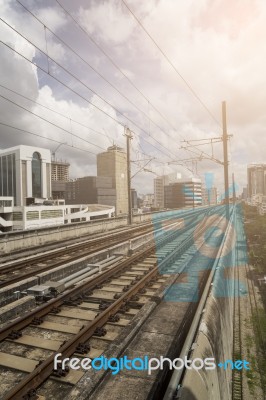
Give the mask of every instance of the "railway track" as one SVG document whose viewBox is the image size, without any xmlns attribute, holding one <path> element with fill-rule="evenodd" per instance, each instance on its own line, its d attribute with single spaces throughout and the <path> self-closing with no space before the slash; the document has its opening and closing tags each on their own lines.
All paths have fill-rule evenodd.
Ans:
<svg viewBox="0 0 266 400">
<path fill-rule="evenodd" d="M 225 244 L 230 236 L 230 224 L 227 223 L 224 217 L 220 220 L 223 221 L 221 228 L 224 234 L 220 239 L 213 237 L 210 243 L 214 250 L 207 255 L 204 243 L 198 253 L 191 256 L 189 262 L 190 268 L 197 264 L 197 258 L 201 252 L 210 257 L 210 262 L 205 271 L 202 271 L 202 278 L 199 284 L 199 289 L 200 295 L 199 300 L 191 317 L 190 325 L 187 331 L 185 339 L 182 343 L 179 350 L 176 351 L 173 358 L 179 357 L 183 360 L 187 357 L 189 360 L 200 358 L 204 358 L 205 354 L 212 355 L 208 353 L 206 344 L 202 345 L 202 337 L 206 336 L 210 340 L 208 335 L 199 329 L 202 323 L 202 330 L 213 329 L 212 325 L 206 327 L 209 316 L 205 316 L 208 311 L 209 301 L 213 296 L 212 291 L 215 280 L 216 272 L 219 268 L 219 261 L 222 255 Z M 216 398 L 213 386 L 208 391 L 207 384 L 203 383 L 201 388 L 199 381 L 195 382 L 196 374 L 183 367 L 173 372 L 170 370 L 164 380 L 165 384 L 158 397 L 153 398 L 157 400 L 190 399 L 197 399 L 197 390 L 199 390 L 199 398 L 211 398 Z M 231 222 L 236 210 L 232 209 L 230 216 Z M 199 263 L 199 271 L 207 262 L 205 258 L 203 264 Z M 203 381 L 208 378 L 200 376 Z M 221 208 L 221 217 L 223 214 L 223 209 Z M 217 391 L 217 398 L 221 395 Z M 192 386 L 195 384 L 196 389 Z M 218 227 L 218 224 L 213 224 Z M 207 391 L 209 396 L 207 397 Z"/>
<path fill-rule="evenodd" d="M 243 343 L 246 334 L 243 328 L 247 324 L 243 316 L 247 317 L 245 312 L 241 308 L 245 306 L 242 302 L 243 291 L 248 297 L 246 305 L 250 311 L 251 316 L 259 321 L 259 314 L 256 290 L 255 291 L 253 272 L 249 264 L 246 255 L 243 259 L 243 249 L 246 254 L 246 239 L 244 229 L 240 231 L 241 236 L 239 241 L 243 244 L 237 248 L 237 265 L 242 266 L 244 265 L 244 268 L 235 268 L 235 280 L 234 313 L 233 349 L 233 353 L 234 359 L 243 359 L 248 350 L 243 350 Z M 244 379 L 243 371 L 234 369 L 232 372 L 232 400 L 241 400 L 247 398 L 247 392 L 244 391 Z M 262 335 L 262 330 L 258 324 L 253 324 L 253 329 L 257 344 L 260 343 L 261 348 L 264 352 L 264 358 L 266 354 L 265 346 L 263 349 L 264 339 Z M 259 374 L 262 391 L 264 393 L 263 398 L 265 399 L 264 377 L 262 375 L 259 366 L 257 369 Z M 246 288 L 240 285 L 241 281 L 244 281 Z M 257 360 L 260 357 L 257 348 Z M 241 218 L 239 214 L 237 218 Z M 252 365 L 252 369 L 256 366 Z"/>
<path fill-rule="evenodd" d="M 263 330 L 260 324 L 260 319 L 259 308 L 257 300 L 257 296 L 254 283 L 253 271 L 248 263 L 246 263 L 245 268 L 246 280 L 246 284 L 248 289 L 248 293 L 249 301 L 251 312 L 252 317 L 256 319 L 257 323 L 253 320 L 252 322 L 254 335 L 256 335 L 256 342 L 255 347 L 256 345 L 257 361 L 257 369 L 259 374 L 260 380 L 260 385 L 262 389 L 263 397 L 264 400 L 266 399 L 266 395 L 265 376 L 263 376 L 260 366 L 260 362 L 264 362 L 266 356 L 265 339 L 262 334 Z"/>
<path fill-rule="evenodd" d="M 236 248 L 236 258 L 237 266 L 234 271 L 234 281 L 235 283 L 234 288 L 233 323 L 233 360 L 243 360 L 242 343 L 242 336 L 241 325 L 242 321 L 241 314 L 241 289 L 240 284 L 241 280 L 239 268 L 241 264 L 241 249 Z M 243 400 L 243 370 L 232 369 L 232 400 Z M 235 223 L 238 223 L 237 219 Z M 243 235 L 241 239 L 244 239 Z"/>
<path fill-rule="evenodd" d="M 250 278 L 246 279 L 247 283 L 250 304 L 252 316 L 256 318 L 257 322 L 256 324 L 253 320 L 253 331 L 257 338 L 256 343 L 257 348 L 256 348 L 258 368 L 258 371 L 260 379 L 260 383 L 261 389 L 263 394 L 262 395 L 264 400 L 266 399 L 266 392 L 265 377 L 260 367 L 260 364 L 265 362 L 266 353 L 265 342 L 265 338 L 262 333 L 263 331 L 260 320 L 259 307 L 258 308 L 257 296 L 255 290 L 254 283 L 253 272 L 249 264 L 246 264 L 245 269 L 246 267 L 246 276 Z"/>
<path fill-rule="evenodd" d="M 169 268 L 182 252 L 186 252 L 194 242 L 194 229 L 202 221 L 203 215 L 194 216 L 188 226 L 164 232 L 148 250 L 143 250 L 102 273 L 54 299 L 18 320 L 0 330 L 0 368 L 6 373 L 12 375 L 12 390 L 8 382 L 1 387 L 8 389 L 0 395 L 6 400 L 27 399 L 34 398 L 36 389 L 50 376 L 55 380 L 75 382 L 78 378 L 73 372 L 59 371 L 53 371 L 54 350 L 59 351 L 64 358 L 75 354 L 88 354 L 93 358 L 106 349 L 99 347 L 99 341 L 103 343 L 110 341 L 114 336 L 113 332 L 121 330 L 146 302 L 153 297 L 155 292 L 166 280 L 169 276 L 166 270 L 163 274 L 163 268 Z M 164 253 L 157 262 L 157 257 L 155 253 L 160 249 Z M 207 228 L 203 225 L 198 233 L 203 234 Z M 22 379 L 15 386 L 16 376 Z M 96 341 L 96 348 L 90 347 Z M 44 332 L 37 340 L 40 331 Z M 118 314 L 124 316 L 120 320 Z M 18 355 L 21 351 L 24 356 Z M 29 354 L 29 359 L 24 355 Z M 66 342 L 62 343 L 64 337 Z M 176 227 L 181 223 L 177 222 Z"/>
<path fill-rule="evenodd" d="M 136 238 L 156 230 L 154 224 L 149 223 L 144 226 L 131 228 L 126 230 L 124 229 L 120 232 L 104 235 L 97 238 L 84 241 L 61 248 L 57 250 L 50 251 L 30 257 L 21 259 L 8 264 L 0 265 L 0 289 L 18 282 L 23 279 L 27 279 L 35 275 L 35 274 L 49 271 L 68 262 L 74 261 L 125 241 Z M 183 216 L 196 215 L 202 213 L 202 210 L 194 210 L 182 214 Z M 164 220 L 159 219 L 156 223 L 160 226 Z M 165 219 L 166 223 L 172 222 L 167 219 Z"/>
<path fill-rule="evenodd" d="M 0 267 L 0 288 L 30 277 L 37 271 L 39 273 L 48 271 L 53 268 L 60 266 L 67 262 L 78 260 L 80 258 L 97 252 L 126 240 L 131 239 L 152 231 L 152 226 L 146 227 L 137 227 L 128 232 L 117 233 L 110 235 L 105 235 L 102 237 L 95 239 L 91 239 L 85 242 L 79 243 L 57 250 L 32 257 L 16 261 Z M 12 278 L 9 277 L 13 274 Z"/>
<path fill-rule="evenodd" d="M 73 238 L 61 239 L 60 236 L 60 228 L 58 231 L 58 240 L 55 242 L 48 242 L 44 244 L 41 244 L 34 246 L 34 252 L 29 248 L 22 248 L 11 251 L 12 252 L 2 254 L 1 260 L 1 264 L 3 264 L 18 260 L 24 257 L 24 258 L 36 255 L 36 252 L 41 253 L 47 251 L 51 251 L 59 248 L 65 248 L 72 245 L 77 243 L 77 239 L 81 242 L 106 236 L 109 234 L 111 235 L 118 232 L 126 231 L 132 228 L 144 226 L 148 226 L 151 221 L 148 221 L 136 224 L 135 224 L 130 227 L 128 226 L 122 226 L 111 229 L 110 230 L 103 228 L 102 232 L 94 233 L 86 233 L 79 236 L 73 234 Z M 5 234 L 5 241 L 15 241 L 15 238 L 11 237 L 7 234 Z M 109 220 L 104 219 L 102 220 L 98 220 L 100 223 L 101 221 L 104 227 L 104 223 Z M 21 233 L 23 236 L 23 231 L 18 231 L 15 233 Z M 35 234 L 38 235 L 39 231 L 35 230 Z M 48 226 L 45 230 L 49 231 Z M 26 232 L 30 232 L 28 229 Z"/>
</svg>

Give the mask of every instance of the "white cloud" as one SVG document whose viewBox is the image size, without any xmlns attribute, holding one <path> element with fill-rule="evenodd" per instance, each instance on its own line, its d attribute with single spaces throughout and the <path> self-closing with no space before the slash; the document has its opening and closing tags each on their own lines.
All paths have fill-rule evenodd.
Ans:
<svg viewBox="0 0 266 400">
<path fill-rule="evenodd" d="M 128 20 L 127 16 L 119 0 L 112 1 L 92 1 L 89 8 L 84 9 L 82 6 L 79 10 L 79 18 L 82 24 L 90 33 L 94 34 L 101 39 L 107 42 L 111 41 L 116 44 L 123 43 L 128 40 L 132 32 L 134 25 L 133 21 Z"/>
<path fill-rule="evenodd" d="M 63 11 L 56 8 L 51 7 L 48 7 L 44 8 L 39 8 L 36 13 L 37 17 L 47 26 L 53 31 L 55 31 L 55 32 L 59 30 L 67 24 L 67 20 L 66 16 L 63 12 Z"/>
<path fill-rule="evenodd" d="M 228 131 L 234 135 L 231 141 L 231 171 L 235 170 L 235 177 L 240 187 L 246 183 L 246 165 L 252 161 L 265 162 L 266 84 L 265 69 L 266 3 L 262 0 L 191 0 L 183 1 L 163 0 L 131 1 L 128 4 L 192 88 L 196 92 L 219 122 L 221 121 L 221 101 L 227 100 Z M 48 27 L 57 32 L 117 87 L 153 120 L 163 128 L 165 134 L 112 89 L 69 52 L 51 35 L 47 34 L 49 54 L 74 72 L 82 80 L 118 108 L 180 158 L 185 158 L 186 154 L 179 150 L 181 138 L 194 139 L 221 135 L 221 128 L 217 125 L 184 83 L 164 59 L 158 50 L 121 3 L 117 0 L 89 1 L 80 1 L 71 4 L 73 14 L 78 15 L 82 24 L 99 42 L 121 69 L 150 100 L 150 105 L 90 42 L 88 38 L 71 23 L 58 7 L 43 7 L 44 3 L 32 2 L 31 6 Z M 123 129 L 109 118 L 48 77 L 1 45 L 0 50 L 3 61 L 0 66 L 1 74 L 0 82 L 64 114 L 109 135 L 105 137 L 72 124 L 73 131 L 90 141 L 107 148 L 114 139 L 124 144 Z M 46 124 L 1 100 L 0 118 L 47 136 L 99 152 L 100 150 Z M 11 2 L 0 0 L 1 13 L 13 26 L 45 50 L 44 28 L 23 12 Z M 59 154 L 70 159 L 72 166 L 72 175 L 95 173 L 95 157 L 77 152 L 61 145 Z M 96 104 L 115 118 L 119 118 L 113 108 L 105 104 L 81 85 L 56 68 L 56 75 L 88 99 Z M 35 50 L 1 23 L 0 28 L 1 39 L 8 42 L 27 57 L 36 60 Z M 120 119 L 140 135 L 133 138 L 133 157 L 140 142 L 145 151 L 160 160 L 170 160 L 167 156 L 147 144 L 143 138 L 160 148 L 158 144 L 129 123 Z M 69 121 L 13 96 L 18 101 L 52 121 L 70 130 Z M 214 172 L 217 184 L 222 188 L 223 170 L 221 165 L 204 162 L 198 166 L 201 175 L 210 170 Z M 142 173 L 137 176 L 132 185 L 152 192 L 152 181 L 155 175 Z M 167 170 L 180 170 L 180 166 L 170 166 L 151 163 L 148 167 L 159 174 Z M 6 146 L 15 142 L 10 136 L 4 137 L 5 132 L 0 125 L 0 134 Z M 222 158 L 222 145 L 218 144 L 214 149 L 216 158 Z M 165 116 L 170 125 L 153 109 L 152 104 Z M 20 134 L 19 140 L 30 140 L 29 136 Z M 50 142 L 41 141 L 42 145 L 54 148 Z M 9 94 L 0 88 L 0 93 Z"/>
</svg>

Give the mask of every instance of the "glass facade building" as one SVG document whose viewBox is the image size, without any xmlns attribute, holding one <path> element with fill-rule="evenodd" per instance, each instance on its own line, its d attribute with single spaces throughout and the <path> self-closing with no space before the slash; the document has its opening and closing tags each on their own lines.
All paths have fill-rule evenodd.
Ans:
<svg viewBox="0 0 266 400">
<path fill-rule="evenodd" d="M 31 146 L 26 146 L 22 145 L 16 147 L 0 150 L 0 196 L 12 196 L 14 199 L 14 206 L 26 205 L 26 198 L 42 199 L 51 198 L 51 155 L 50 150 Z"/>
<path fill-rule="evenodd" d="M 16 173 L 15 154 L 10 154 L 2 157 L 0 153 L 0 196 L 11 196 L 16 197 Z"/>
<path fill-rule="evenodd" d="M 39 153 L 38 152 L 34 152 L 33 154 L 32 161 L 32 197 L 42 198 L 42 190 L 41 183 L 42 179 L 41 172 L 41 158 Z"/>
</svg>

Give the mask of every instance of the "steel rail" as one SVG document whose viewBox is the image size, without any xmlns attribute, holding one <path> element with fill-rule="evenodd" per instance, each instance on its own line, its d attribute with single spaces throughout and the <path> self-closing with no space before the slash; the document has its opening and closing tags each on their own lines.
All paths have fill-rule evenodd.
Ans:
<svg viewBox="0 0 266 400">
<path fill-rule="evenodd" d="M 95 288 L 95 286 L 103 284 L 107 280 L 119 272 L 121 272 L 135 262 L 141 260 L 147 256 L 148 254 L 153 252 L 156 248 L 154 242 L 148 249 L 144 249 L 110 269 L 102 272 L 90 281 L 88 282 L 84 282 L 81 284 L 51 300 L 47 303 L 39 307 L 18 320 L 15 321 L 9 324 L 0 330 L 0 342 L 8 337 L 9 334 L 14 330 L 20 330 L 24 328 L 31 323 L 34 318 L 40 318 L 48 314 L 51 310 L 59 307 L 63 305 L 64 301 L 70 297 L 80 296 L 81 294 L 89 291 Z M 166 242 L 171 238 L 178 234 L 177 232 L 172 232 L 162 238 L 160 245 L 162 245 Z"/>
<path fill-rule="evenodd" d="M 95 329 L 103 326 L 109 319 L 111 315 L 113 315 L 137 293 L 142 288 L 159 273 L 159 270 L 168 265 L 179 253 L 181 247 L 184 251 L 193 239 L 193 228 L 197 221 L 193 220 L 191 231 L 190 235 L 171 253 L 166 257 L 131 288 L 90 323 L 66 343 L 62 345 L 58 351 L 62 354 L 62 358 L 66 358 L 74 354 L 79 343 L 84 343 L 93 336 Z M 59 307 L 64 304 L 64 300 L 70 296 L 80 295 L 83 292 L 93 289 L 96 285 L 101 284 L 119 271 L 120 272 L 135 262 L 146 257 L 155 250 L 158 245 L 158 242 L 156 247 L 154 244 L 129 258 L 113 268 L 104 272 L 91 281 L 82 284 L 44 305 L 19 320 L 12 323 L 0 330 L 0 341 L 6 339 L 12 331 L 22 329 L 29 325 L 34 318 L 40 318 L 44 316 L 52 310 Z M 33 390 L 39 386 L 53 373 L 54 361 L 54 353 L 46 360 L 36 367 L 36 369 L 19 382 L 15 387 L 4 396 L 3 400 L 21 400 L 31 390 Z M 162 237 L 160 245 L 170 241 L 168 240 L 175 237 L 181 232 L 172 232 Z M 206 228 L 204 222 L 198 231 L 198 235 L 202 234 Z"/>
<path fill-rule="evenodd" d="M 49 256 L 48 261 L 53 258 L 57 258 L 63 255 L 85 248 L 83 253 L 72 255 L 69 259 L 56 261 L 52 265 L 48 265 L 43 267 L 37 267 L 37 271 L 32 270 L 18 276 L 12 277 L 11 279 L 0 281 L 0 289 L 12 284 L 16 283 L 24 279 L 27 279 L 39 273 L 45 272 L 62 265 L 67 262 L 71 262 L 92 254 L 97 251 L 101 251 L 107 249 L 112 245 L 119 243 L 122 237 L 123 241 L 141 236 L 142 234 L 149 233 L 155 230 L 153 225 L 160 224 L 164 221 L 168 221 L 169 218 L 165 219 L 160 219 L 150 226 L 152 224 L 145 224 L 145 226 L 131 228 L 129 232 L 117 232 L 113 234 L 111 238 L 107 235 L 103 237 L 88 240 L 87 242 L 78 243 L 64 248 L 52 253 L 48 254 L 37 255 L 36 257 L 26 260 L 20 260 L 6 266 L 0 267 L 0 274 L 4 274 L 14 270 L 18 271 L 28 266 L 34 268 L 34 264 L 46 261 Z M 108 239 L 108 243 L 102 244 L 102 240 L 106 238 Z M 90 246 L 96 246 L 96 248 L 87 248 Z M 193 216 L 195 212 L 193 209 Z M 197 209 L 196 214 L 197 216 L 198 211 Z M 180 216 L 176 216 L 178 219 Z M 97 246 L 98 242 L 100 245 Z"/>
<path fill-rule="evenodd" d="M 47 260 L 47 254 L 45 255 L 38 256 L 32 260 L 19 261 L 15 268 L 18 266 L 17 271 L 24 268 L 28 265 L 36 268 L 21 275 L 13 277 L 13 278 L 0 282 L 0 289 L 12 284 L 16 283 L 34 276 L 70 262 L 77 260 L 90 255 L 96 252 L 101 251 L 107 249 L 111 246 L 121 243 L 121 237 L 125 241 L 130 239 L 137 238 L 154 230 L 152 227 L 147 227 L 145 228 L 139 229 L 139 235 L 135 232 L 126 234 L 125 232 L 117 234 L 115 238 L 109 239 L 109 242 L 89 249 L 85 249 L 83 253 L 79 253 L 72 256 L 68 259 L 56 261 L 51 265 L 48 265 L 44 267 L 39 267 L 34 265 L 35 263 L 39 263 L 42 261 Z M 85 244 L 80 244 L 72 248 L 63 249 L 53 254 L 51 254 L 49 260 L 51 260 L 51 255 L 56 259 L 61 256 L 78 250 L 83 248 Z M 5 273 L 12 271 L 13 273 L 14 264 L 5 267 Z M 91 244 L 94 246 L 98 243 L 101 243 L 102 238 L 97 240 L 96 238 L 97 242 Z M 0 268 L 0 273 L 2 272 Z"/>
<path fill-rule="evenodd" d="M 108 240 L 108 242 L 119 241 L 121 237 L 126 239 L 132 237 L 139 230 L 140 234 L 147 229 L 148 233 L 154 228 L 151 226 L 134 227 L 131 232 L 118 232 L 111 235 L 105 235 L 99 238 L 93 239 L 80 243 L 73 244 L 59 249 L 50 253 L 46 253 L 32 257 L 28 259 L 19 260 L 7 265 L 0 266 L 0 274 L 6 273 L 15 268 L 18 270 L 23 268 L 27 265 L 40 262 L 45 260 L 58 257 L 62 255 L 73 252 L 77 250 L 96 245 L 101 244 L 100 249 L 109 247 L 110 243 L 102 245 L 103 240 Z M 95 249 L 92 250 L 95 251 Z"/>
<path fill-rule="evenodd" d="M 230 224 L 228 224 L 224 237 L 220 245 L 212 268 L 209 273 L 204 289 L 203 293 L 199 301 L 199 303 L 193 318 L 192 323 L 178 358 L 184 359 L 188 354 L 191 348 L 194 339 L 197 333 L 200 321 L 202 316 L 202 312 L 204 308 L 211 290 L 211 284 L 213 281 L 215 275 L 215 271 L 218 261 L 223 249 L 224 243 L 230 228 Z M 173 400 L 178 391 L 178 387 L 181 381 L 184 371 L 184 367 L 174 371 L 172 375 L 164 395 L 163 400 Z M 232 219 L 232 214 L 230 219 Z"/>
<path fill-rule="evenodd" d="M 44 316 L 54 309 L 58 308 L 64 304 L 64 300 L 68 299 L 69 297 L 73 297 L 78 296 L 95 288 L 95 286 L 103 284 L 107 280 L 117 273 L 122 271 L 137 260 L 143 258 L 148 251 L 152 253 L 154 246 L 152 248 L 148 250 L 144 250 L 139 254 L 134 255 L 129 258 L 111 269 L 103 272 L 98 275 L 92 280 L 81 284 L 51 300 L 47 303 L 39 307 L 23 317 L 9 324 L 0 330 L 0 341 L 6 339 L 10 333 L 14 330 L 20 330 L 24 328 L 30 324 L 34 318 L 40 318 Z"/>
<path fill-rule="evenodd" d="M 126 234 L 133 234 L 133 235 L 139 231 L 141 232 L 147 230 L 151 231 L 154 230 L 154 225 L 159 224 L 172 218 L 172 217 L 166 217 L 162 218 L 155 218 L 154 221 L 149 221 L 130 228 L 122 228 L 117 232 L 112 232 L 105 234 L 93 239 L 92 238 L 84 240 L 81 242 L 69 244 L 65 241 L 61 241 L 58 243 L 67 243 L 62 246 L 56 251 L 52 250 L 52 254 L 47 252 L 43 253 L 43 254 L 31 257 L 31 256 L 27 259 L 14 261 L 8 264 L 8 260 L 5 264 L 0 265 L 0 272 L 8 272 L 8 268 L 12 266 L 13 267 L 18 266 L 25 267 L 26 263 L 30 264 L 31 262 L 36 261 L 41 262 L 49 253 L 49 256 L 58 254 L 59 256 L 66 251 L 70 251 L 81 248 L 85 245 L 93 245 L 106 239 L 115 238 L 125 237 Z M 174 218 L 178 218 L 196 214 L 204 213 L 206 209 L 198 208 L 200 209 L 186 211 L 173 217 Z M 48 247 L 51 243 L 46 244 L 48 245 L 36 246 L 35 248 L 43 247 Z"/>
<path fill-rule="evenodd" d="M 234 294 L 233 317 L 233 360 L 242 360 L 242 351 L 241 328 L 241 306 L 240 301 L 241 297 L 240 286 L 240 277 L 239 270 L 241 263 L 239 259 L 239 249 L 237 245 L 236 250 L 236 267 L 234 273 Z M 232 400 L 243 400 L 243 370 L 232 369 Z M 235 218 L 235 223 L 238 224 L 237 218 Z"/>
<path fill-rule="evenodd" d="M 96 329 L 103 326 L 109 319 L 111 315 L 115 315 L 123 305 L 152 279 L 158 274 L 158 270 L 155 266 L 151 271 L 138 282 L 127 292 L 112 304 L 89 324 L 82 329 L 79 333 L 58 349 L 58 353 L 61 353 L 63 358 L 69 357 L 74 354 L 79 343 L 84 343 L 93 336 Z M 23 380 L 4 396 L 3 400 L 21 400 L 23 396 L 27 395 L 28 391 L 38 387 L 53 373 L 54 367 L 54 353 L 52 355 L 27 376 Z"/>
</svg>

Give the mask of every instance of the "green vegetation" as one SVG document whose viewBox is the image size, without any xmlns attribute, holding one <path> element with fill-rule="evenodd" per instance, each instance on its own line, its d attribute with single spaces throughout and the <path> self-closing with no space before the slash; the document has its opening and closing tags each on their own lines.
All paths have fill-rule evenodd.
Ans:
<svg viewBox="0 0 266 400">
<path fill-rule="evenodd" d="M 247 379 L 248 386 L 251 394 L 253 395 L 255 394 L 254 389 L 258 386 L 260 385 L 259 376 L 259 364 L 251 349 L 255 346 L 255 341 L 254 336 L 250 336 L 248 333 L 245 338 L 245 345 L 247 349 L 248 360 L 252 366 L 251 370 L 246 370 L 245 372 Z"/>
<path fill-rule="evenodd" d="M 255 207 L 244 205 L 245 229 L 248 244 L 249 256 L 249 260 L 250 264 L 254 265 L 257 272 L 261 274 L 266 274 L 266 215 L 263 216 L 259 215 Z"/>
<path fill-rule="evenodd" d="M 266 215 L 263 216 L 259 215 L 255 207 L 248 206 L 244 205 L 245 229 L 247 240 L 249 256 L 249 263 L 255 267 L 256 277 L 254 275 L 250 277 L 253 281 L 254 285 L 258 287 L 258 282 L 257 278 L 263 278 L 266 274 Z M 255 357 L 248 351 L 252 364 L 258 366 L 258 371 L 261 377 L 261 384 L 264 389 L 266 386 L 266 315 L 265 311 L 266 307 L 266 285 L 262 284 L 259 288 L 264 307 L 264 308 L 258 306 L 258 310 L 255 310 L 250 322 L 252 323 L 254 331 L 254 339 L 248 334 L 246 338 L 247 348 L 252 344 L 256 345 L 257 352 Z M 252 371 L 247 371 L 248 384 L 251 391 L 251 394 L 256 384 L 254 375 Z"/>
</svg>

